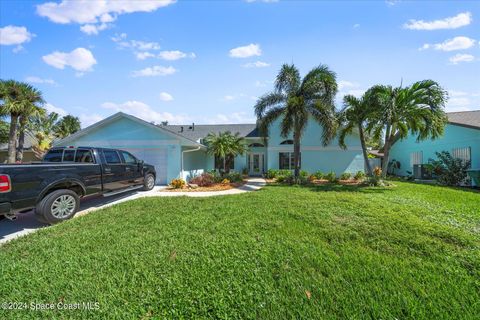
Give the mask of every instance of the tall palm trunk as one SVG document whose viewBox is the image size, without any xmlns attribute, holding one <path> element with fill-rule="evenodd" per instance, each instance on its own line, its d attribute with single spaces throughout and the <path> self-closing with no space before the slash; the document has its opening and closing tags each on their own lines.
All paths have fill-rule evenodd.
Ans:
<svg viewBox="0 0 480 320">
<path fill-rule="evenodd" d="M 300 135 L 298 131 L 297 130 L 294 134 L 294 177 L 297 182 L 300 174 Z"/>
<path fill-rule="evenodd" d="M 9 137 L 8 146 L 8 163 L 15 163 L 16 150 L 17 134 L 17 129 L 18 115 L 12 114 L 11 113 Z"/>
<path fill-rule="evenodd" d="M 226 156 L 224 156 L 223 159 L 223 172 L 225 175 L 226 171 Z"/>
<path fill-rule="evenodd" d="M 19 132 L 18 143 L 16 153 L 16 161 L 18 162 L 22 162 L 23 158 L 24 147 L 25 135 L 25 130 L 27 122 L 27 117 L 23 116 L 20 116 L 19 121 L 20 126 L 19 127 Z"/>
<path fill-rule="evenodd" d="M 387 124 L 386 131 L 384 149 L 384 154 L 382 166 L 382 177 L 385 178 L 387 173 L 389 159 L 389 155 L 392 137 L 391 136 L 391 126 Z"/>
<path fill-rule="evenodd" d="M 370 177 L 372 174 L 372 169 L 368 158 L 368 154 L 366 145 L 364 132 L 361 122 L 359 125 L 359 132 L 362 150 L 364 158 L 365 164 L 367 171 L 367 173 Z"/>
</svg>

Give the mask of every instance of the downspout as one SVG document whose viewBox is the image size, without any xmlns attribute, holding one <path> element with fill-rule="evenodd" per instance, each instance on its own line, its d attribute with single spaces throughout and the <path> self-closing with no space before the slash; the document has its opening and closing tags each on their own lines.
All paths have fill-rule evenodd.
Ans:
<svg viewBox="0 0 480 320">
<path fill-rule="evenodd" d="M 184 164 L 184 153 L 188 152 L 192 152 L 197 151 L 201 149 L 201 146 L 198 147 L 194 149 L 186 150 L 181 151 L 181 173 L 182 177 L 181 177 L 183 180 Z"/>
</svg>

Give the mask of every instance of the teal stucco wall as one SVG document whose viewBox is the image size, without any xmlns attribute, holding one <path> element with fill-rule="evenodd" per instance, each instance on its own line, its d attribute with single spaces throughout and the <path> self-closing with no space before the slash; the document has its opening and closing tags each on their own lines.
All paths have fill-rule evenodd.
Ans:
<svg viewBox="0 0 480 320">
<path fill-rule="evenodd" d="M 364 161 L 359 138 L 357 134 L 352 134 L 346 138 L 347 149 L 343 150 L 338 145 L 338 139 L 334 138 L 328 146 L 323 146 L 321 141 L 322 129 L 320 125 L 315 121 L 310 118 L 302 138 L 301 143 L 301 169 L 312 173 L 317 171 L 321 171 L 325 173 L 332 171 L 339 175 L 345 172 L 355 173 L 358 171 L 364 171 Z M 269 135 L 267 153 L 267 168 L 279 169 L 279 152 L 293 152 L 293 145 L 280 145 L 284 140 L 293 139 L 292 135 L 285 138 L 281 136 L 280 121 L 276 121 L 271 127 L 269 131 Z"/>
<path fill-rule="evenodd" d="M 480 129 L 470 128 L 451 124 L 447 124 L 443 137 L 433 140 L 427 140 L 416 142 L 416 136 L 412 135 L 405 139 L 397 141 L 392 147 L 390 156 L 390 160 L 394 159 L 400 162 L 401 168 L 395 172 L 402 176 L 408 175 L 407 171 L 413 172 L 413 168 L 410 165 L 410 155 L 414 152 L 422 151 L 423 155 L 423 163 L 427 163 L 430 158 L 436 159 L 435 152 L 446 151 L 452 153 L 452 149 L 470 147 L 471 151 L 471 168 L 480 168 Z"/>
</svg>

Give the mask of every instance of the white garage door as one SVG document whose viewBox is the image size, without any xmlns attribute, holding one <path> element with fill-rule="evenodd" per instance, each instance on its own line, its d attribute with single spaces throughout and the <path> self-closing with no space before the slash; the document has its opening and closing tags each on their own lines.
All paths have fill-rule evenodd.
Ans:
<svg viewBox="0 0 480 320">
<path fill-rule="evenodd" d="M 158 148 L 154 149 L 125 149 L 146 163 L 155 166 L 156 174 L 156 184 L 167 184 L 167 148 Z"/>
</svg>

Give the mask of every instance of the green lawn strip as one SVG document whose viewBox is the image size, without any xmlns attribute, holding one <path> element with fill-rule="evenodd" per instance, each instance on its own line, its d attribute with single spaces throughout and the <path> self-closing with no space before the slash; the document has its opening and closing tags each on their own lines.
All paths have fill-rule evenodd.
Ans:
<svg viewBox="0 0 480 320">
<path fill-rule="evenodd" d="M 478 224 L 480 214 L 474 211 L 480 200 L 479 194 L 459 190 L 396 182 L 396 186 L 382 189 L 333 186 L 305 187 L 270 186 L 258 192 L 226 197 L 196 199 L 190 198 L 149 198 L 128 202 L 81 217 L 14 241 L 0 248 L 0 297 L 6 301 L 70 302 L 99 301 L 100 311 L 0 311 L 0 318 L 72 317 L 108 318 L 248 318 L 277 319 L 281 318 L 420 319 L 474 318 L 480 314 L 480 260 L 478 235 L 469 226 Z M 453 225 L 446 219 L 449 215 L 464 222 Z M 461 205 L 437 198 L 462 200 Z M 427 197 L 429 190 L 434 190 L 434 197 Z M 427 217 L 437 214 L 437 220 Z"/>
</svg>

